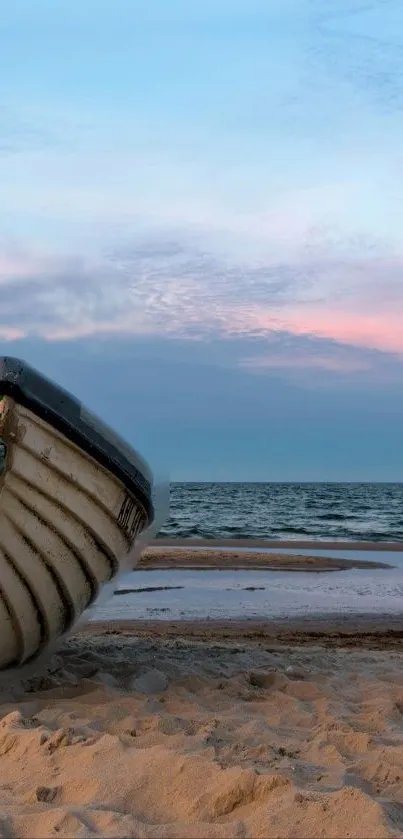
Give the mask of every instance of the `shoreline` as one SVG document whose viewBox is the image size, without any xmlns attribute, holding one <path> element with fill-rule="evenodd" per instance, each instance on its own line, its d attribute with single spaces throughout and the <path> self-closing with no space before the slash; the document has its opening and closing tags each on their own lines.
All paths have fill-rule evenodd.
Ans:
<svg viewBox="0 0 403 839">
<path fill-rule="evenodd" d="M 333 572 L 352 569 L 392 569 L 394 565 L 377 561 L 314 556 L 307 554 L 285 554 L 251 551 L 237 551 L 230 548 L 221 550 L 217 548 L 205 547 L 190 548 L 182 547 L 160 546 L 145 548 L 133 570 L 138 571 L 165 570 L 226 570 L 230 571 L 243 570 L 253 571 L 257 570 L 299 572 Z"/>
<path fill-rule="evenodd" d="M 244 539 L 240 538 L 236 539 L 229 538 L 219 539 L 185 538 L 172 538 L 161 536 L 150 540 L 145 549 L 156 547 L 167 548 L 239 548 L 292 549 L 360 551 L 380 551 L 403 552 L 403 542 L 380 542 L 323 540 L 277 540 L 248 538 Z"/>
<path fill-rule="evenodd" d="M 131 620 L 90 621 L 77 629 L 74 635 L 98 637 L 106 636 L 158 639 L 169 641 L 176 640 L 210 643 L 256 643 L 260 645 L 268 643 L 272 646 L 323 646 L 328 647 L 403 650 L 403 615 L 392 615 L 384 614 L 376 616 L 364 612 L 350 615 L 332 616 L 321 614 L 310 618 L 240 619 L 156 620 Z"/>
</svg>

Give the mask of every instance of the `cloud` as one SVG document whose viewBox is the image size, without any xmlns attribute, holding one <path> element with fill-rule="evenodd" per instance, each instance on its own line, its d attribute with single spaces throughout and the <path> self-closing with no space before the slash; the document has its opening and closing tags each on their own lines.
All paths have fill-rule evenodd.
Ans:
<svg viewBox="0 0 403 839">
<path fill-rule="evenodd" d="M 326 391 L 331 387 L 334 392 L 355 392 L 368 389 L 379 394 L 385 389 L 399 387 L 403 385 L 403 368 L 402 359 L 386 352 L 370 351 L 345 345 L 337 342 L 303 336 L 293 336 L 291 343 L 289 336 L 285 337 L 271 348 L 261 346 L 252 354 L 245 353 L 238 363 L 240 368 L 261 379 L 279 378 L 311 393 L 317 390 Z"/>
<path fill-rule="evenodd" d="M 308 249 L 297 259 L 272 264 L 231 262 L 177 241 L 149 241 L 111 251 L 98 259 L 45 254 L 31 251 L 14 243 L 4 243 L 0 251 L 0 334 L 12 338 L 39 336 L 50 341 L 73 339 L 94 335 L 149 335 L 204 340 L 212 336 L 249 338 L 255 336 L 266 338 L 280 334 L 328 339 L 350 346 L 403 354 L 403 334 L 401 326 L 403 315 L 403 259 L 369 253 L 368 259 L 358 258 L 353 252 L 341 258 Z M 333 355 L 331 361 L 315 361 L 315 365 L 349 365 L 347 360 L 336 362 Z"/>
<path fill-rule="evenodd" d="M 16 341 L 25 337 L 25 334 L 23 330 L 18 329 L 10 327 L 0 327 L 0 340 L 5 341 Z"/>
<path fill-rule="evenodd" d="M 145 243 L 133 248 L 122 249 L 96 261 L 34 254 L 20 248 L 7 246 L 0 257 L 0 324 L 24 329 L 27 335 L 40 335 L 51 340 L 62 337 L 108 333 L 139 334 L 202 334 L 212 329 L 227 331 L 231 328 L 231 310 L 236 321 L 237 298 L 240 302 L 246 296 L 256 303 L 268 299 L 281 301 L 287 294 L 287 289 L 297 281 L 285 269 L 280 277 L 275 267 L 251 267 L 227 263 L 204 253 L 176 243 Z"/>
<path fill-rule="evenodd" d="M 378 314 L 375 310 L 370 312 L 348 311 L 347 306 L 341 306 L 333 307 L 331 301 L 328 306 L 314 306 L 310 310 L 289 312 L 287 323 L 287 328 L 294 334 L 314 335 L 318 337 L 332 338 L 342 343 L 355 346 L 373 348 L 403 355 L 402 306 L 395 312 L 391 304 L 389 309 Z"/>
<path fill-rule="evenodd" d="M 338 373 L 352 373 L 370 370 L 372 365 L 368 360 L 340 356 L 336 351 L 335 355 L 307 355 L 283 353 L 279 355 L 274 354 L 270 355 L 250 357 L 244 358 L 241 363 L 244 368 L 255 370 L 263 370 L 290 369 L 294 371 L 297 369 L 309 370 L 316 369 Z"/>
</svg>

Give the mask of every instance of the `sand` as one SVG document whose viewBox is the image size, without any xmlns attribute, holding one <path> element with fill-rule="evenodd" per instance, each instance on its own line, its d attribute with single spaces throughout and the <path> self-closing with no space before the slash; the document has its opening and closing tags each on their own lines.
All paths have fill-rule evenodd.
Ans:
<svg viewBox="0 0 403 839">
<path fill-rule="evenodd" d="M 82 627 L 81 633 L 95 635 L 145 638 L 166 640 L 180 638 L 211 643 L 218 641 L 239 643 L 250 642 L 258 645 L 270 643 L 271 648 L 320 644 L 329 647 L 403 651 L 403 615 L 363 613 L 334 615 L 320 614 L 306 618 L 245 619 L 163 620 L 139 620 L 97 621 Z"/>
<path fill-rule="evenodd" d="M 198 626 L 168 625 L 129 624 L 89 625 L 65 642 L 39 674 L 0 684 L 0 728 L 1 782 L 0 837 L 240 837 L 403 837 L 403 651 L 397 642 L 403 635 L 403 620 L 395 619 L 390 637 L 386 618 L 373 627 L 369 619 L 357 618 L 326 626 L 325 621 L 300 625 L 257 626 L 232 624 L 232 633 L 208 620 Z M 367 639 L 367 648 L 353 646 L 354 632 Z M 376 640 L 384 649 L 373 649 Z"/>
<path fill-rule="evenodd" d="M 286 554 L 249 551 L 226 550 L 203 548 L 176 548 L 168 546 L 162 547 L 150 547 L 144 550 L 135 566 L 137 570 L 244 570 L 287 571 L 330 572 L 352 569 L 387 569 L 393 567 L 393 564 L 372 561 L 315 556 L 310 555 L 306 552 L 299 554 Z"/>
</svg>

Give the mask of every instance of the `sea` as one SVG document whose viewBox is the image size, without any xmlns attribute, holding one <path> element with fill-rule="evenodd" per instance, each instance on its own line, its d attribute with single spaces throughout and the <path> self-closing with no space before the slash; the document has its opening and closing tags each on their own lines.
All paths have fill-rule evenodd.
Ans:
<svg viewBox="0 0 403 839">
<path fill-rule="evenodd" d="M 158 535 L 173 538 L 201 538 L 262 539 L 350 541 L 403 541 L 403 483 L 173 483 L 170 488 L 170 499 L 168 515 Z"/>
<path fill-rule="evenodd" d="M 243 571 L 136 571 L 120 576 L 113 589 L 132 589 L 118 596 L 112 589 L 91 611 L 90 620 L 118 620 L 123 619 L 154 620 L 241 619 L 296 618 L 361 614 L 403 615 L 403 483 L 173 483 L 170 488 L 170 502 L 166 517 L 158 533 L 161 538 L 272 539 L 288 541 L 317 540 L 318 548 L 309 550 L 310 555 L 366 560 L 389 564 L 392 568 L 327 572 Z M 372 552 L 337 549 L 337 542 L 379 542 L 379 550 Z M 393 553 L 383 550 L 382 542 L 402 542 L 402 550 Z M 335 550 L 320 549 L 320 541 L 336 542 Z M 286 548 L 279 552 L 301 554 L 301 549 Z"/>
</svg>

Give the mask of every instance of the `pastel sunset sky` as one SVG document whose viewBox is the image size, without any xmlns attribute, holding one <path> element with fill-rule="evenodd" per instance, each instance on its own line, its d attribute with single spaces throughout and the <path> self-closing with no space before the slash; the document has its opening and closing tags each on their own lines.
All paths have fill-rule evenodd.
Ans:
<svg viewBox="0 0 403 839">
<path fill-rule="evenodd" d="M 125 0 L 15 0 L 2 8 L 0 25 L 0 353 L 21 356 L 70 389 L 142 451 L 156 471 L 176 480 L 403 480 L 403 3 L 397 0 Z"/>
</svg>

